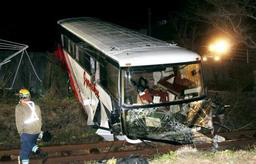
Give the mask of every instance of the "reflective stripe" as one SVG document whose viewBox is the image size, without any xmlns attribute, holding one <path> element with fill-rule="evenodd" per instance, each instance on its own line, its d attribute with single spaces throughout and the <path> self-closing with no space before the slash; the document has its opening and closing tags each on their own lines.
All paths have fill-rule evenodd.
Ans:
<svg viewBox="0 0 256 164">
<path fill-rule="evenodd" d="M 39 147 L 36 145 L 32 148 L 32 152 L 36 153 L 36 151 L 37 151 Z"/>
<path fill-rule="evenodd" d="M 29 159 L 24 159 L 26 160 L 22 160 L 22 164 L 29 164 Z"/>
<path fill-rule="evenodd" d="M 43 137 L 43 132 L 42 130 L 38 136 L 37 141 L 40 141 Z"/>
<path fill-rule="evenodd" d="M 20 162 L 20 156 L 18 156 L 18 164 L 22 164 Z"/>
<path fill-rule="evenodd" d="M 29 124 L 35 121 L 38 121 L 39 119 L 35 111 L 35 106 L 34 102 L 30 101 L 26 102 L 25 102 L 29 107 L 31 110 L 31 114 L 30 118 L 29 118 L 23 122 L 26 124 Z"/>
</svg>

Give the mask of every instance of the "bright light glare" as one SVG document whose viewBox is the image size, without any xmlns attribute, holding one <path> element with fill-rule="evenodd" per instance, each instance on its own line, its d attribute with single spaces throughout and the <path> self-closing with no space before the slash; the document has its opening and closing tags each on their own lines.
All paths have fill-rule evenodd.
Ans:
<svg viewBox="0 0 256 164">
<path fill-rule="evenodd" d="M 203 58 L 203 61 L 207 61 L 207 57 L 205 55 Z"/>
<path fill-rule="evenodd" d="M 215 61 L 219 61 L 220 59 L 220 57 L 219 56 L 215 56 L 214 59 Z"/>
<path fill-rule="evenodd" d="M 208 48 L 210 52 L 213 52 L 215 49 L 215 45 L 214 44 L 210 44 Z"/>
<path fill-rule="evenodd" d="M 230 48 L 230 45 L 228 41 L 223 39 L 221 39 L 214 42 L 215 43 L 210 44 L 208 48 L 210 50 L 208 51 L 214 52 L 220 54 L 224 54 L 228 52 Z"/>
</svg>

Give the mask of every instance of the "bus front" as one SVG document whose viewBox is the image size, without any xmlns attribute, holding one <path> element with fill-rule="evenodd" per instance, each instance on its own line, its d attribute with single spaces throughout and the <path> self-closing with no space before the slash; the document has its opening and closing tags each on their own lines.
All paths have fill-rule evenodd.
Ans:
<svg viewBox="0 0 256 164">
<path fill-rule="evenodd" d="M 121 75 L 122 115 L 123 133 L 130 139 L 141 139 L 184 144 L 200 142 L 203 140 L 212 140 L 206 135 L 209 134 L 213 128 L 212 123 L 212 117 L 210 103 L 205 98 L 205 92 L 202 74 L 202 68 L 200 60 L 195 61 L 182 62 L 167 64 L 162 64 L 124 67 L 122 69 Z"/>
</svg>

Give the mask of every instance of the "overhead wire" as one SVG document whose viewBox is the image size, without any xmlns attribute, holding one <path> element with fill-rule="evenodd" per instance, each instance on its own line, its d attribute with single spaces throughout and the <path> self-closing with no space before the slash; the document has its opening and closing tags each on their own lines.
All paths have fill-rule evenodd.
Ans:
<svg viewBox="0 0 256 164">
<path fill-rule="evenodd" d="M 16 79 L 20 66 L 22 60 L 24 55 L 24 51 L 23 50 L 21 57 L 19 61 L 19 63 L 16 70 L 13 81 L 12 80 L 12 84 L 10 88 L 7 89 L 12 89 L 14 85 L 14 83 Z"/>
<path fill-rule="evenodd" d="M 37 78 L 41 83 L 43 81 L 41 80 L 36 72 L 36 71 L 32 62 L 29 56 L 27 51 L 25 49 L 25 53 L 28 58 L 34 72 Z"/>
</svg>

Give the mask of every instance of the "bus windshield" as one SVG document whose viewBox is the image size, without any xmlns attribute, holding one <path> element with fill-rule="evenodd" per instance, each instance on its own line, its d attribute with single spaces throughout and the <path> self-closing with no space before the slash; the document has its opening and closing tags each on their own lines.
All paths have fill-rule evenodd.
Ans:
<svg viewBox="0 0 256 164">
<path fill-rule="evenodd" d="M 202 78 L 201 65 L 200 63 L 186 64 L 164 65 L 152 66 L 134 67 L 126 68 L 122 71 L 123 89 L 123 96 L 124 104 L 129 105 L 140 105 L 157 104 L 183 100 L 199 97 L 204 95 L 204 91 Z"/>
</svg>

